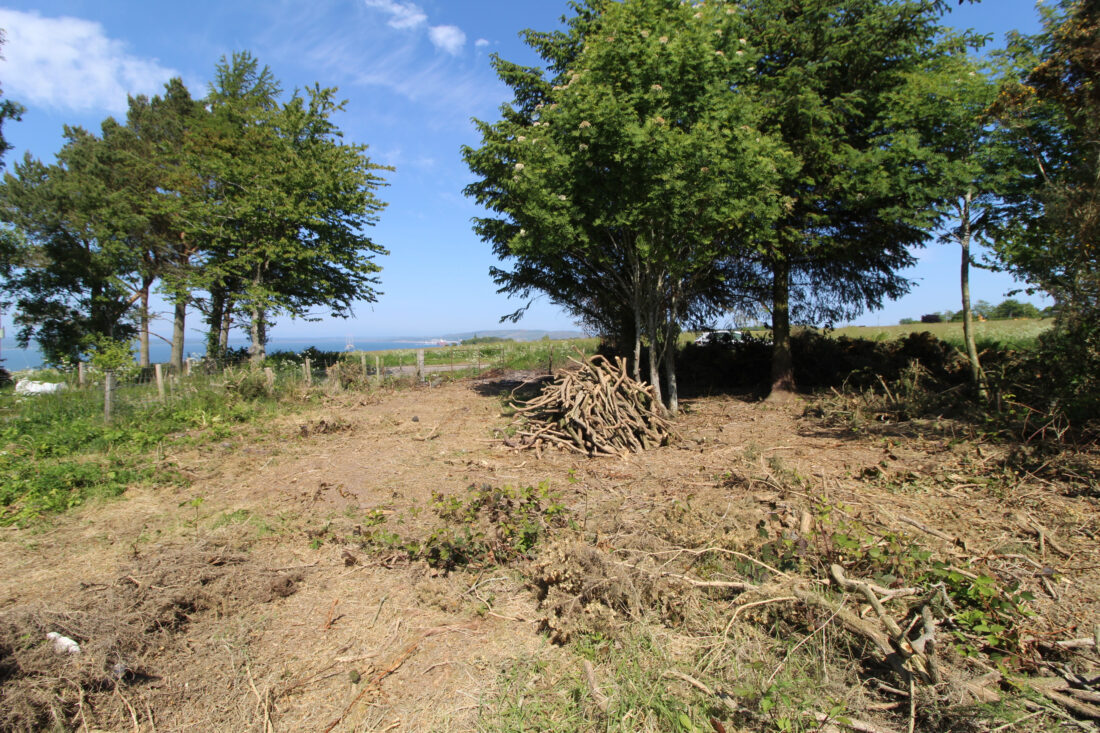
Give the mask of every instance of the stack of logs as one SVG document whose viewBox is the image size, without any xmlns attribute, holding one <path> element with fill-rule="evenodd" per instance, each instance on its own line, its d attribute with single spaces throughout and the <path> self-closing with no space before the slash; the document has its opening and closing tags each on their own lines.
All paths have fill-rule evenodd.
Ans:
<svg viewBox="0 0 1100 733">
<path fill-rule="evenodd" d="M 673 434 L 670 423 L 662 415 L 663 408 L 655 398 L 652 387 L 628 377 L 625 359 L 617 358 L 613 362 L 597 354 L 583 363 L 574 361 L 580 369 L 566 371 L 545 387 L 539 396 L 519 406 L 516 414 L 521 424 L 513 439 L 504 441 L 512 447 L 534 449 L 541 458 L 541 448 L 551 446 L 592 456 L 624 456 L 668 443 Z"/>
</svg>

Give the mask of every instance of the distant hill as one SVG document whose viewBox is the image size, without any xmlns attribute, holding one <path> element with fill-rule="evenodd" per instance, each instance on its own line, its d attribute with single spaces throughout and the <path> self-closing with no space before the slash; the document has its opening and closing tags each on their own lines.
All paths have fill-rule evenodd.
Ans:
<svg viewBox="0 0 1100 733">
<path fill-rule="evenodd" d="M 477 336 L 491 336 L 518 341 L 535 341 L 548 337 L 552 340 L 557 340 L 585 338 L 587 334 L 577 331 L 555 331 L 512 329 L 491 329 L 468 332 L 445 334 L 441 338 L 450 341 L 459 341 Z"/>
</svg>

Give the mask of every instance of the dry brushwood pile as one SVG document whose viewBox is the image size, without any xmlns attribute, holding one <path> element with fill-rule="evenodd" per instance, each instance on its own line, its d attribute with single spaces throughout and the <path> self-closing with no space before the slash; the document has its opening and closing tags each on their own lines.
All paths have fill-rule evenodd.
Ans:
<svg viewBox="0 0 1100 733">
<path fill-rule="evenodd" d="M 581 369 L 566 371 L 545 387 L 539 396 L 519 406 L 516 413 L 522 425 L 516 433 L 517 440 L 506 440 L 511 447 L 534 449 L 539 456 L 543 447 L 550 446 L 592 456 L 621 456 L 668 444 L 673 435 L 671 424 L 660 415 L 661 408 L 651 387 L 633 379 L 628 374 L 625 360 L 617 357 L 613 363 L 599 354 L 582 363 L 572 360 Z"/>
</svg>

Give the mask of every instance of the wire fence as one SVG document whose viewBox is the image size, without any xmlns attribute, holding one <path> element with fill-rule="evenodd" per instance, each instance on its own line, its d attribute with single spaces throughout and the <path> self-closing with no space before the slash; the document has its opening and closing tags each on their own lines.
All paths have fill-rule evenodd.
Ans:
<svg viewBox="0 0 1100 733">
<path fill-rule="evenodd" d="M 231 396 L 250 400 L 291 396 L 306 397 L 311 393 L 377 389 L 405 384 L 436 384 L 444 380 L 498 375 L 508 369 L 552 373 L 572 359 L 582 359 L 596 351 L 597 339 L 580 339 L 568 341 L 508 342 L 374 352 L 323 352 L 311 349 L 297 354 L 281 352 L 270 355 L 260 367 L 245 361 L 221 363 L 211 359 L 187 359 L 180 370 L 163 363 L 104 372 L 82 363 L 67 368 L 34 372 L 28 378 L 65 383 L 64 393 L 35 397 L 44 402 L 80 400 L 88 408 L 99 402 L 105 422 L 160 405 L 186 408 L 190 404 L 200 407 L 214 400 Z"/>
</svg>

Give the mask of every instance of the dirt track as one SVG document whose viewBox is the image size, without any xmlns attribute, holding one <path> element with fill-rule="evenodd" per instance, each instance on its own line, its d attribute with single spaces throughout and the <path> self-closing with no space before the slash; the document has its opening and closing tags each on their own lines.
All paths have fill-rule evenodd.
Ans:
<svg viewBox="0 0 1100 733">
<path fill-rule="evenodd" d="M 86 652 L 64 662 L 60 675 L 77 685 L 121 664 L 123 684 L 70 704 L 67 713 L 95 728 L 155 730 L 472 730 L 515 661 L 534 657 L 575 669 L 571 653 L 539 632 L 539 601 L 515 569 L 446 572 L 358 548 L 357 541 L 374 521 L 409 535 L 423 528 L 433 492 L 462 495 L 471 484 L 529 486 L 547 480 L 595 547 L 646 531 L 675 546 L 698 547 L 717 538 L 751 537 L 763 527 L 795 526 L 804 511 L 823 501 L 859 519 L 915 535 L 931 547 L 971 555 L 1043 552 L 1061 571 L 1047 591 L 1021 561 L 1018 574 L 1035 588 L 1046 629 L 1065 637 L 1089 632 L 1100 620 L 1099 517 L 1096 497 L 1065 495 L 1038 478 L 1023 477 L 1008 496 L 973 476 L 1005 449 L 952 440 L 941 427 L 880 425 L 857 433 L 802 415 L 803 404 L 776 407 L 725 396 L 687 401 L 679 445 L 620 460 L 509 451 L 493 433 L 507 425 L 500 396 L 511 384 L 484 379 L 380 394 L 339 395 L 322 409 L 250 428 L 230 441 L 160 459 L 192 480 L 188 488 L 133 489 L 121 500 L 82 508 L 40 530 L 1 530 L 0 625 L 27 635 L 56 630 L 80 640 Z M 27 704 L 49 699 L 48 684 L 23 679 Z M 56 672 L 57 661 L 43 650 L 37 663 Z M 918 524 L 958 543 L 918 530 Z"/>
</svg>

